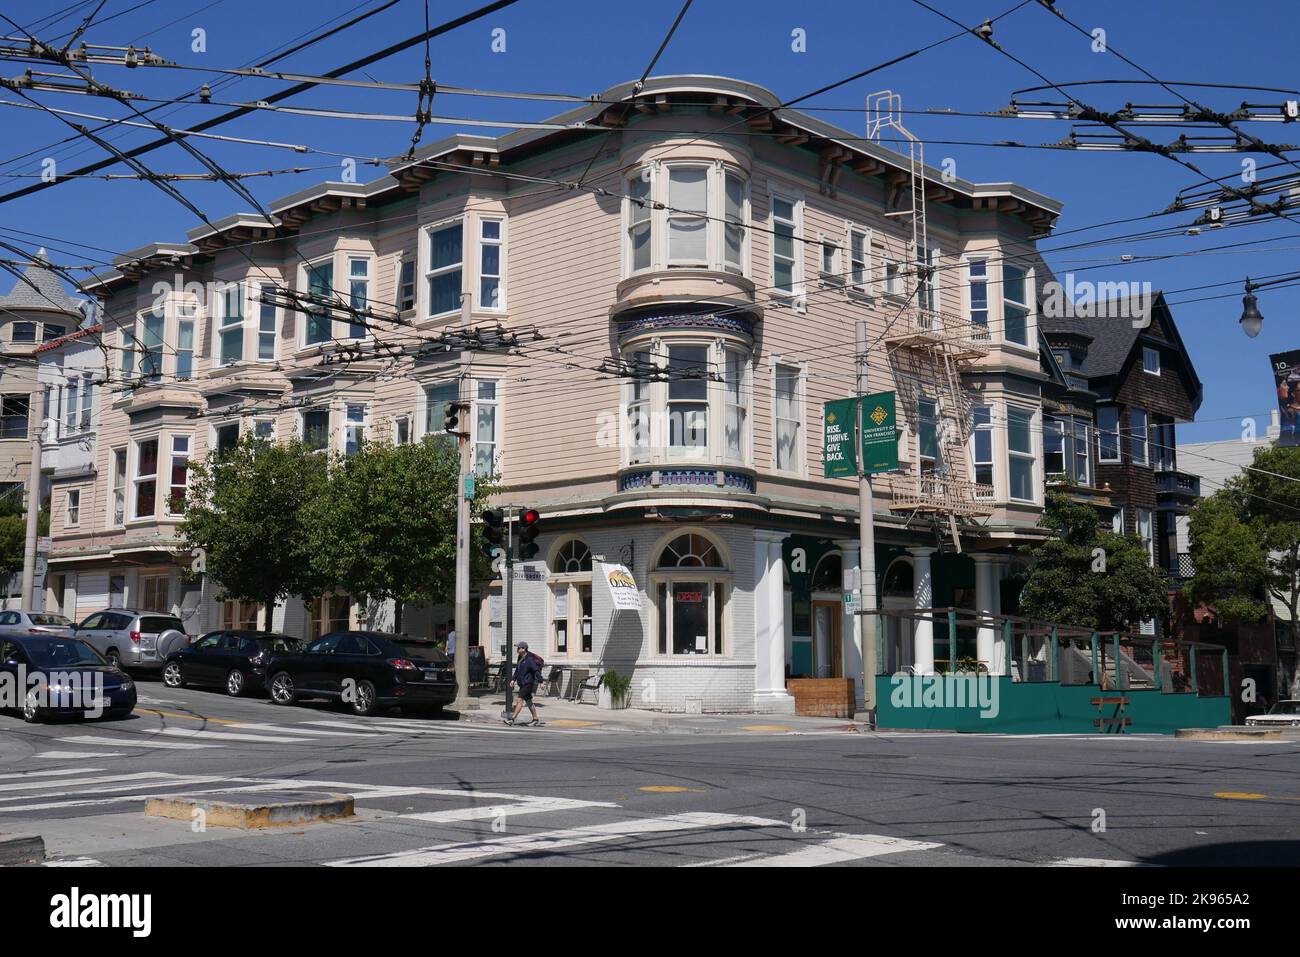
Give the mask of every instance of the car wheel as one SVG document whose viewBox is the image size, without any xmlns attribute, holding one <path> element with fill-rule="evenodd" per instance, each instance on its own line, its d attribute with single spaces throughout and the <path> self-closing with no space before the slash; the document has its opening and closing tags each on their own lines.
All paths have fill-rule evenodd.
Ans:
<svg viewBox="0 0 1300 957">
<path fill-rule="evenodd" d="M 296 694 L 292 677 L 286 672 L 280 672 L 272 677 L 269 687 L 269 693 L 272 703 L 279 705 L 293 705 L 296 700 Z"/>
<path fill-rule="evenodd" d="M 354 713 L 360 716 L 369 716 L 374 714 L 376 710 L 377 698 L 374 686 L 369 681 L 357 681 L 351 706 Z"/>
<path fill-rule="evenodd" d="M 22 712 L 22 716 L 25 722 L 30 723 L 37 723 L 43 720 L 43 715 L 38 705 L 37 697 L 35 692 L 30 692 L 25 698 Z"/>
<path fill-rule="evenodd" d="M 185 682 L 179 662 L 171 661 L 165 664 L 162 673 L 162 679 L 165 686 L 171 688 L 181 688 L 185 686 Z"/>
<path fill-rule="evenodd" d="M 229 696 L 234 697 L 238 697 L 242 695 L 245 689 L 245 677 L 242 671 L 238 669 L 232 669 L 228 674 L 226 680 L 226 691 Z"/>
<path fill-rule="evenodd" d="M 116 648 L 109 648 L 105 655 L 107 663 L 115 667 L 121 667 L 121 663 L 120 656 Z"/>
</svg>

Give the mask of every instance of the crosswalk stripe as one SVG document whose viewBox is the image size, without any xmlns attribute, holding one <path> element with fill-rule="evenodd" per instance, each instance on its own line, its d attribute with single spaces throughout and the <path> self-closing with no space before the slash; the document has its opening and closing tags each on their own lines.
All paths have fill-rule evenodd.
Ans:
<svg viewBox="0 0 1300 957">
<path fill-rule="evenodd" d="M 139 780 L 148 778 L 171 777 L 164 772 L 148 771 L 119 774 L 97 777 L 65 778 L 59 781 L 39 780 L 0 784 L 0 792 L 10 792 L 34 790 L 54 786 L 64 787 L 75 785 L 101 784 L 106 783 Z"/>
<path fill-rule="evenodd" d="M 1124 860 L 1080 857 L 1068 857 L 1046 862 L 1046 866 L 1055 867 L 1140 867 L 1149 866 L 1140 862 Z"/>
<path fill-rule="evenodd" d="M 402 820 L 412 820 L 430 823 L 455 823 L 490 819 L 498 817 L 507 818 L 532 814 L 599 807 L 616 808 L 618 804 L 610 802 L 593 802 L 574 799 L 552 798 L 540 798 L 516 803 L 498 804 L 433 812 L 425 812 L 399 815 Z"/>
<path fill-rule="evenodd" d="M 718 813 L 699 812 L 654 818 L 641 818 L 485 841 L 452 843 L 394 853 L 326 862 L 327 866 L 344 867 L 368 866 L 397 867 L 429 866 L 479 860 L 505 854 L 536 853 L 651 834 L 715 828 L 764 827 L 788 827 L 787 821 Z"/>
<path fill-rule="evenodd" d="M 812 867 L 910 851 L 924 851 L 942 847 L 939 843 L 915 841 L 869 834 L 864 835 L 838 834 L 829 839 L 782 854 L 770 855 L 724 865 L 732 867 Z"/>
<path fill-rule="evenodd" d="M 160 791 L 167 788 L 186 787 L 196 784 L 206 784 L 225 780 L 219 775 L 191 776 L 161 775 L 162 779 L 143 781 L 132 784 L 117 783 L 107 786 L 43 792 L 40 798 L 65 798 L 77 795 L 111 795 L 117 792 L 137 791 L 146 789 Z M 28 799 L 33 796 L 24 794 L 0 797 L 0 813 L 11 813 L 23 811 L 140 800 L 144 795 L 121 795 L 114 797 L 98 797 L 65 801 L 42 801 L 37 803 L 21 805 L 6 804 L 6 802 Z"/>
<path fill-rule="evenodd" d="M 52 777 L 104 772 L 103 768 L 83 768 L 81 769 L 59 769 L 23 771 L 5 775 L 0 775 L 0 780 L 25 780 L 40 777 Z"/>
<path fill-rule="evenodd" d="M 126 737 L 116 737 L 84 735 L 80 736 L 61 737 L 54 740 L 64 743 L 87 745 L 98 745 L 112 747 L 129 747 L 152 748 L 183 750 L 222 747 L 222 745 L 182 742 L 162 741 L 152 738 L 133 739 Z"/>
<path fill-rule="evenodd" d="M 43 866 L 50 867 L 104 867 L 105 865 L 100 861 L 90 858 L 83 857 L 74 859 L 47 861 L 43 862 Z"/>
<path fill-rule="evenodd" d="M 383 737 L 379 734 L 360 731 L 345 731 L 303 727 L 297 724 L 287 725 L 280 725 L 268 723 L 241 722 L 230 727 L 237 731 L 241 729 L 274 731 L 286 734 L 313 737 L 338 737 L 371 738 Z"/>
<path fill-rule="evenodd" d="M 89 752 L 67 751 L 49 751 L 36 754 L 35 757 L 41 759 L 65 760 L 82 759 L 95 759 L 113 756 L 121 756 L 123 752 Z"/>
<path fill-rule="evenodd" d="M 159 734 L 177 737 L 211 739 L 250 742 L 279 743 L 304 743 L 304 738 L 279 735 L 266 735 L 244 734 L 235 732 L 215 731 L 204 729 L 174 728 L 159 728 Z"/>
</svg>

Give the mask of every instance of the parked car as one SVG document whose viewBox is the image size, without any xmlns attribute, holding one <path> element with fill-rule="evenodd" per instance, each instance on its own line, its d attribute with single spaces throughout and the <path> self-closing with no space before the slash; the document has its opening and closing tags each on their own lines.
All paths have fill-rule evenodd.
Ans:
<svg viewBox="0 0 1300 957">
<path fill-rule="evenodd" d="M 39 635 L 73 637 L 76 624 L 62 615 L 44 612 L 21 610 L 0 611 L 0 637 Z"/>
<path fill-rule="evenodd" d="M 180 619 L 168 614 L 144 610 L 122 609 L 108 609 L 90 615 L 76 627 L 75 636 L 91 645 L 111 663 L 127 669 L 160 670 L 165 660 L 173 653 L 190 642 Z"/>
<path fill-rule="evenodd" d="M 357 715 L 369 715 L 398 705 L 405 711 L 438 710 L 455 699 L 457 688 L 451 660 L 430 641 L 395 634 L 366 631 L 336 631 L 309 643 L 297 653 L 274 656 L 266 665 L 271 702 L 288 706 L 303 698 L 322 698 L 345 701 Z"/>
<path fill-rule="evenodd" d="M 162 680 L 167 687 L 178 688 L 188 684 L 222 686 L 230 697 L 242 695 L 246 690 L 265 687 L 266 662 L 274 656 L 298 652 L 302 646 L 299 640 L 285 635 L 251 630 L 226 630 L 210 632 L 170 654 L 162 667 Z"/>
<path fill-rule="evenodd" d="M 1300 727 L 1300 700 L 1290 699 L 1283 699 L 1273 705 L 1266 714 L 1248 716 L 1245 720 L 1246 726 L 1261 727 Z"/>
<path fill-rule="evenodd" d="M 102 689 L 102 700 L 98 703 L 104 718 L 117 719 L 129 715 L 136 705 L 137 693 L 132 679 L 118 667 L 110 663 L 86 642 L 70 637 L 44 636 L 0 638 L 0 669 L 12 676 L 9 680 L 12 688 L 21 686 L 24 696 L 18 709 L 26 722 L 38 722 L 49 716 L 83 714 L 94 709 L 95 702 L 71 693 L 71 688 L 88 689 L 97 697 Z M 41 674 L 48 690 L 43 697 L 30 689 L 30 677 Z"/>
</svg>

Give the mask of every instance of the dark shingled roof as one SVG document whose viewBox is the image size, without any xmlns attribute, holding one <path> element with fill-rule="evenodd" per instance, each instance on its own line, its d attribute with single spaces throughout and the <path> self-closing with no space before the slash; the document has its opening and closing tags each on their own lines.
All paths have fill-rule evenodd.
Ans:
<svg viewBox="0 0 1300 957">
<path fill-rule="evenodd" d="M 57 273 L 48 265 L 50 261 L 43 248 L 35 255 L 34 262 L 24 269 L 24 279 L 17 279 L 12 290 L 0 300 L 0 308 L 11 309 L 38 309 L 80 315 L 79 301 L 69 295 Z"/>
</svg>

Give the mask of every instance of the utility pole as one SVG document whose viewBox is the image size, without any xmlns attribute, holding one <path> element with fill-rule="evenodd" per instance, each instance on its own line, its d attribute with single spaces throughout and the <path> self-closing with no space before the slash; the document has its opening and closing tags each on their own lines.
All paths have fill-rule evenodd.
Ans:
<svg viewBox="0 0 1300 957">
<path fill-rule="evenodd" d="M 32 461 L 30 469 L 28 490 L 21 604 L 22 610 L 34 610 L 35 573 L 39 522 L 42 448 L 41 429 L 37 429 L 32 435 L 30 440 Z M 30 428 L 30 409 L 37 408 L 39 392 L 33 392 L 29 412 L 29 430 Z"/>
<path fill-rule="evenodd" d="M 874 730 L 876 718 L 876 685 L 878 630 L 874 537 L 874 511 L 872 478 L 865 470 L 865 454 L 863 448 L 863 397 L 866 392 L 866 331 L 863 319 L 856 322 L 856 431 L 855 438 L 858 463 L 860 544 L 859 549 L 858 618 L 861 624 L 863 683 L 863 714 L 854 717 L 867 721 Z"/>
<path fill-rule="evenodd" d="M 507 544 L 505 566 L 505 645 L 503 649 L 503 675 L 508 675 L 512 666 L 513 612 L 513 586 L 514 546 L 513 535 L 515 506 L 507 506 Z M 512 690 L 507 676 L 504 691 L 504 714 L 510 716 L 512 708 Z"/>
<path fill-rule="evenodd" d="M 454 665 L 458 696 L 453 706 L 457 713 L 477 709 L 477 703 L 469 694 L 469 653 L 470 525 L 470 490 L 473 479 L 469 430 L 469 405 L 463 396 L 457 404 L 457 436 L 460 460 L 457 505 L 456 558 L 455 579 L 455 625 L 457 637 Z M 465 391 L 467 379 L 462 378 L 461 390 Z"/>
</svg>

